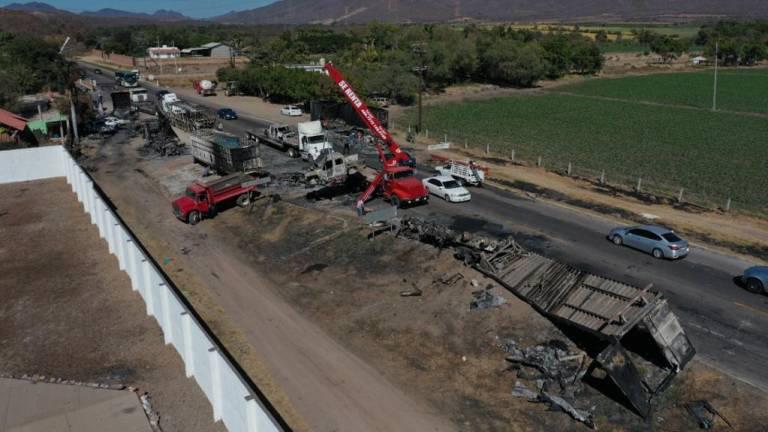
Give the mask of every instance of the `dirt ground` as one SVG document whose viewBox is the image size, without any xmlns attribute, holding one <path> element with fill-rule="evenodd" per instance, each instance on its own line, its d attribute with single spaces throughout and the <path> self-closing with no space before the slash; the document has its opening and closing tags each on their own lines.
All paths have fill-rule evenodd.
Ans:
<svg viewBox="0 0 768 432">
<path fill-rule="evenodd" d="M 211 406 L 195 382 L 185 376 L 183 363 L 172 347 L 165 346 L 160 328 L 147 314 L 142 298 L 131 289 L 127 275 L 118 269 L 117 260 L 111 255 L 65 180 L 60 179 L 0 185 L 0 274 L 4 275 L 0 280 L 0 373 L 17 376 L 36 375 L 86 382 L 132 386 L 151 395 L 154 408 L 160 415 L 160 423 L 164 431 L 224 431 L 223 423 L 213 424 Z"/>
<path fill-rule="evenodd" d="M 558 328 L 511 294 L 495 286 L 493 292 L 504 297 L 507 303 L 496 309 L 470 311 L 469 304 L 475 287 L 469 282 L 475 279 L 482 288 L 491 282 L 469 268 L 461 267 L 448 251 L 441 252 L 429 246 L 383 236 L 374 241 L 365 240 L 365 231 L 351 225 L 344 233 L 322 242 L 317 241 L 335 228 L 323 214 L 330 209 L 316 210 L 285 203 L 250 213 L 239 212 L 213 222 L 240 236 L 240 247 L 254 265 L 284 288 L 279 292 L 303 314 L 310 317 L 399 386 L 428 401 L 450 417 L 460 430 L 474 431 L 545 430 L 585 430 L 584 426 L 573 421 L 565 413 L 551 412 L 544 406 L 511 397 L 515 375 L 504 362 L 503 343 L 511 339 L 524 346 L 540 344 L 553 340 L 569 341 Z M 656 404 L 653 416 L 647 422 L 596 388 L 587 387 L 577 400 L 577 407 L 592 410 L 600 430 L 659 430 L 684 431 L 696 429 L 685 410 L 684 403 L 707 398 L 733 425 L 735 430 L 750 430 L 768 419 L 752 414 L 768 406 L 768 398 L 751 387 L 726 377 L 695 360 Z M 435 282 L 440 276 L 458 272 L 465 277 L 453 286 Z M 400 290 L 420 288 L 423 293 L 420 297 L 400 297 Z"/>
<path fill-rule="evenodd" d="M 193 228 L 170 219 L 170 214 L 150 210 L 190 175 L 182 158 L 140 160 L 124 146 L 106 162 L 97 163 L 97 175 L 109 180 L 108 192 L 118 192 L 121 215 L 137 222 L 136 230 L 151 235 L 150 250 L 164 256 L 169 272 L 216 331 L 269 397 L 296 430 L 311 430 L 304 422 L 306 400 L 297 400 L 292 385 L 264 360 L 264 353 L 247 341 L 249 329 L 239 328 L 220 289 L 233 290 L 231 271 L 269 288 L 271 294 L 261 290 L 262 302 L 273 304 L 270 295 L 280 297 L 294 312 L 318 326 L 424 408 L 449 418 L 455 429 L 469 431 L 587 430 L 565 414 L 510 396 L 517 376 L 504 361 L 503 343 L 513 340 L 524 347 L 555 340 L 569 341 L 558 328 L 510 294 L 495 286 L 492 291 L 508 300 L 500 308 L 469 311 L 475 279 L 481 288 L 491 283 L 472 270 L 461 266 L 449 253 L 421 244 L 384 235 L 373 241 L 366 240 L 366 232 L 349 215 L 345 199 L 309 204 L 300 199 L 269 204 L 264 200 L 251 210 L 231 209 Z M 647 422 L 632 412 L 613 393 L 588 385 L 577 398 L 576 407 L 592 411 L 600 430 L 644 430 L 689 431 L 697 428 L 685 409 L 685 402 L 707 398 L 733 425 L 735 430 L 752 430 L 768 421 L 767 396 L 694 360 L 660 399 Z M 134 175 L 146 179 L 158 197 L 120 187 Z M 199 264 L 214 259 L 213 250 L 230 264 L 212 272 Z M 458 272 L 464 277 L 455 284 L 439 284 L 435 279 Z M 382 408 L 390 401 L 369 388 L 357 397 L 381 397 Z M 421 297 L 401 297 L 401 290 L 421 288 Z M 220 286 L 192 283 L 196 281 L 219 281 Z M 302 399 L 314 397 L 305 385 Z M 249 269 L 237 267 L 242 261 Z"/>
</svg>

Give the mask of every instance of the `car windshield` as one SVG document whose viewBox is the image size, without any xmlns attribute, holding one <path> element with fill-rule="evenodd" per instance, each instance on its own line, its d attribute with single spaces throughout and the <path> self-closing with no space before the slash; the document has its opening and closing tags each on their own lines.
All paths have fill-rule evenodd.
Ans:
<svg viewBox="0 0 768 432">
<path fill-rule="evenodd" d="M 459 183 L 458 182 L 454 180 L 450 180 L 443 183 L 445 189 L 452 189 L 461 187 Z"/>
<path fill-rule="evenodd" d="M 662 234 L 662 237 L 671 243 L 675 243 L 683 240 L 674 233 L 670 232 L 668 233 Z"/>
<path fill-rule="evenodd" d="M 396 179 L 402 179 L 410 177 L 413 175 L 413 171 L 409 170 L 404 170 L 406 171 L 397 172 L 393 174 L 393 178 Z"/>
</svg>

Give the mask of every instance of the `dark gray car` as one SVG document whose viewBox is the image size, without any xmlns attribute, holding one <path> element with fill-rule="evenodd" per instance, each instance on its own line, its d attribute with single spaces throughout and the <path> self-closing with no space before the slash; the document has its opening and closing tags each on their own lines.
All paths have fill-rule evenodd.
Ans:
<svg viewBox="0 0 768 432">
<path fill-rule="evenodd" d="M 690 251 L 688 242 L 679 237 L 676 233 L 668 228 L 657 225 L 643 225 L 641 226 L 624 227 L 614 228 L 608 235 L 608 239 L 617 245 L 625 245 L 645 252 L 650 254 L 656 258 L 661 258 L 676 259 L 685 257 Z"/>
</svg>

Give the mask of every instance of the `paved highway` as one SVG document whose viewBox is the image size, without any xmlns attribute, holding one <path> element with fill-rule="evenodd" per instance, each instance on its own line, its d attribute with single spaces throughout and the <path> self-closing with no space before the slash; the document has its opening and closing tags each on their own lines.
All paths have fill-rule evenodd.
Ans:
<svg viewBox="0 0 768 432">
<path fill-rule="evenodd" d="M 511 234 L 529 249 L 594 273 L 643 287 L 650 282 L 667 296 L 698 352 L 697 358 L 735 377 L 768 391 L 768 373 L 763 369 L 768 363 L 768 337 L 764 329 L 768 328 L 768 297 L 749 293 L 735 284 L 733 278 L 752 264 L 736 257 L 705 249 L 694 244 L 690 256 L 683 260 L 673 262 L 656 260 L 645 254 L 623 247 L 614 246 L 604 236 L 617 223 L 601 216 L 551 203 L 532 200 L 525 196 L 488 186 L 470 189 L 474 197 L 469 203 L 451 204 L 433 196 L 429 205 L 406 209 L 405 213 L 428 217 L 458 229 L 497 236 Z M 242 119 L 225 122 L 225 130 L 238 134 L 250 129 L 264 128 L 266 121 L 247 117 Z M 262 152 L 268 167 L 286 158 L 284 154 L 266 147 Z M 114 84 L 110 76 L 90 75 L 106 88 Z M 221 107 L 204 98 L 190 98 L 195 102 L 215 109 Z M 158 90 L 147 84 L 150 93 Z"/>
</svg>

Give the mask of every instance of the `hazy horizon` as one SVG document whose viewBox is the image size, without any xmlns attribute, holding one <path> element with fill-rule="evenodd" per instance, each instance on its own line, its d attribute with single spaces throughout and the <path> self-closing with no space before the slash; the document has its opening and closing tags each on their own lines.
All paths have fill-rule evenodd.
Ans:
<svg viewBox="0 0 768 432">
<path fill-rule="evenodd" d="M 116 4 L 110 4 L 97 0 L 51 0 L 36 2 L 49 4 L 54 7 L 76 13 L 87 11 L 95 11 L 106 8 L 122 10 L 132 12 L 151 14 L 160 9 L 172 10 L 194 18 L 207 18 L 222 15 L 234 10 L 239 11 L 257 8 L 274 2 L 277 0 L 223 0 L 215 2 L 200 0 L 137 0 Z M 0 0 L 0 8 L 15 3 L 29 3 L 29 0 Z"/>
</svg>

